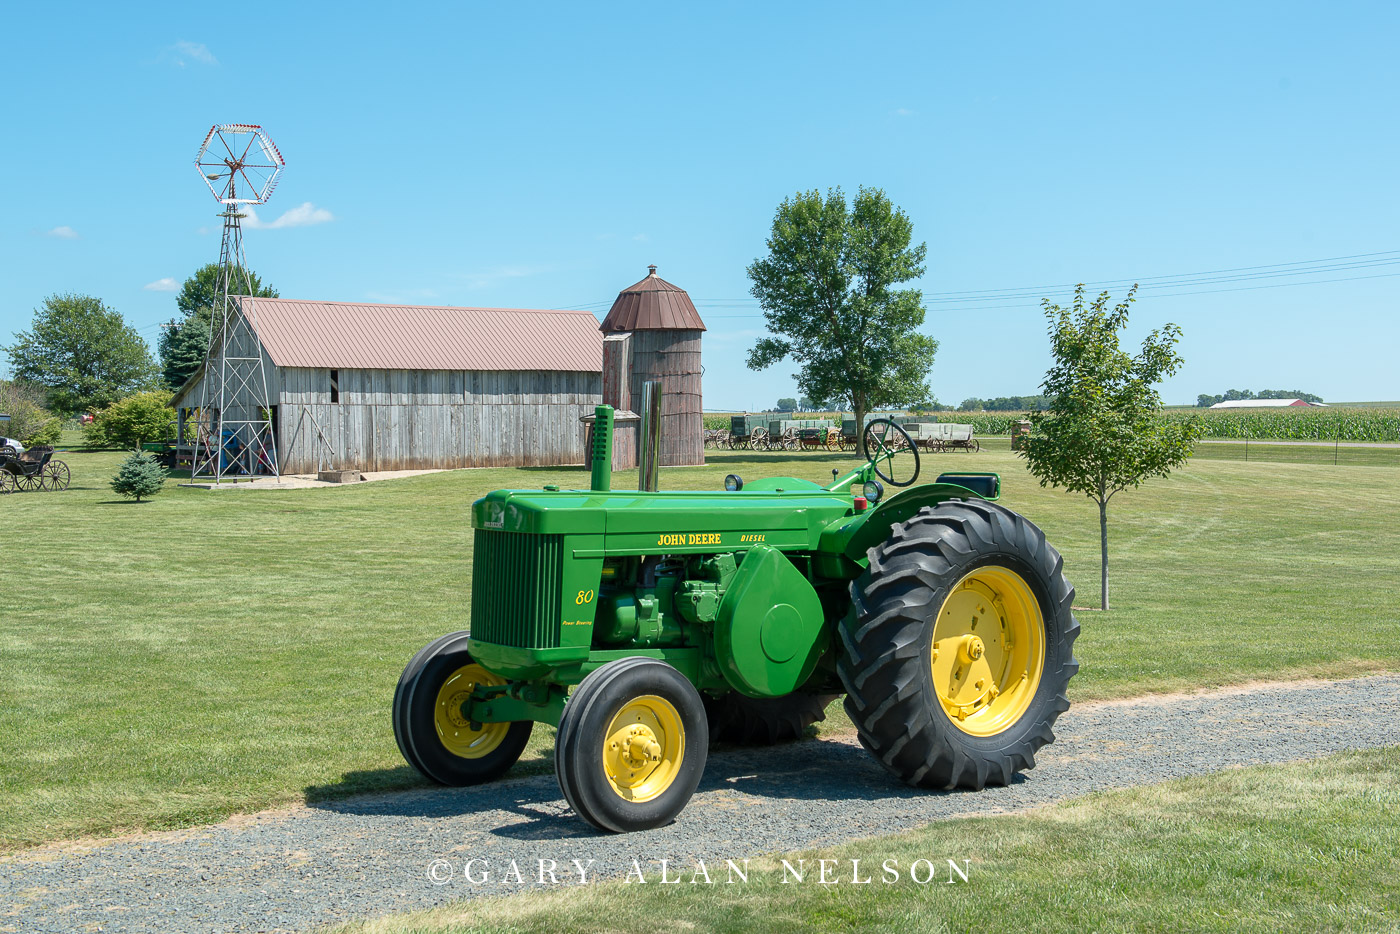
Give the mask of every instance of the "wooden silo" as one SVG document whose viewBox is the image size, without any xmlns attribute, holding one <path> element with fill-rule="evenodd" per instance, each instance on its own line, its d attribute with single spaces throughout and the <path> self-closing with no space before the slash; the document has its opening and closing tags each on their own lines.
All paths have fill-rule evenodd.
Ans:
<svg viewBox="0 0 1400 934">
<path fill-rule="evenodd" d="M 663 392 L 660 459 L 663 466 L 687 466 L 704 464 L 701 349 L 702 335 L 706 328 L 686 291 L 657 276 L 654 264 L 645 279 L 621 291 L 600 328 L 605 335 L 604 402 L 626 412 L 642 395 L 642 382 L 659 378 Z M 618 371 L 612 380 L 608 379 L 609 363 Z M 631 464 L 618 465 L 615 451 L 615 466 L 635 466 L 635 452 Z M 612 339 L 626 334 L 628 340 Z M 614 354 L 621 359 L 608 360 Z"/>
</svg>

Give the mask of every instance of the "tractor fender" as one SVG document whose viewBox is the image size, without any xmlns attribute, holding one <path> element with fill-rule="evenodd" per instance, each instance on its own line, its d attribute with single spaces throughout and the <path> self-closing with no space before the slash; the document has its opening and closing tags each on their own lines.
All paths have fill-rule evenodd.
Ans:
<svg viewBox="0 0 1400 934">
<path fill-rule="evenodd" d="M 975 492 L 957 484 L 947 483 L 932 483 L 909 488 L 881 502 L 872 510 L 833 523 L 822 535 L 822 551 L 839 551 L 851 560 L 865 564 L 868 549 L 887 540 L 892 526 L 907 521 L 921 509 L 954 499 L 982 499 Z"/>
</svg>

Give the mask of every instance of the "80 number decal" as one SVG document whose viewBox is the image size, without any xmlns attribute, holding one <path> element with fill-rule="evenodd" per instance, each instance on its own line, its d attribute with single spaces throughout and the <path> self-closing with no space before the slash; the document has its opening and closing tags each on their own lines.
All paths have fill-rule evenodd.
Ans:
<svg viewBox="0 0 1400 934">
<path fill-rule="evenodd" d="M 595 590 L 579 590 L 574 601 L 576 605 L 584 605 L 592 603 L 595 597 Z"/>
</svg>

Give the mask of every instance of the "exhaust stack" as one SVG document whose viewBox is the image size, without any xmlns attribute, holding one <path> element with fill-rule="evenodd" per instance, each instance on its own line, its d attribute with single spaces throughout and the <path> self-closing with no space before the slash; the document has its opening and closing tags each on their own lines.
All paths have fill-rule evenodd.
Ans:
<svg viewBox="0 0 1400 934">
<path fill-rule="evenodd" d="M 609 405 L 597 405 L 595 411 L 593 430 L 591 460 L 591 490 L 601 492 L 609 491 L 611 487 L 611 476 L 613 455 L 614 408 Z"/>
</svg>

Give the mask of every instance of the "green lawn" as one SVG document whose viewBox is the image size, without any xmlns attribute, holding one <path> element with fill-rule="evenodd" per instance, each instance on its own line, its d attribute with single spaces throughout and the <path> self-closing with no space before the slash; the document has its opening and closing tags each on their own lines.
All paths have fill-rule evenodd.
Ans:
<svg viewBox="0 0 1400 934">
<path fill-rule="evenodd" d="M 916 831 L 785 856 L 805 876 L 797 885 L 776 857 L 751 861 L 748 883 L 728 883 L 724 864 L 705 866 L 715 885 L 689 884 L 696 867 L 686 863 L 677 885 L 661 885 L 654 866 L 647 884 L 610 882 L 459 903 L 445 908 L 337 927 L 339 934 L 543 934 L 603 931 L 633 934 L 667 931 L 788 933 L 820 931 L 980 932 L 1013 930 L 1021 934 L 1081 932 L 1393 932 L 1400 922 L 1400 749 L 1392 747 L 1283 766 L 1250 768 L 1089 796 L 1022 815 L 936 822 Z M 913 884 L 907 875 L 920 859 L 935 867 L 931 884 Z M 886 884 L 881 868 L 890 859 L 899 870 L 899 881 Z M 824 858 L 836 884 L 813 884 Z M 950 858 L 967 872 L 948 884 Z M 853 884 L 855 859 L 869 884 Z M 918 879 L 928 879 L 930 867 L 917 864 Z"/>
<path fill-rule="evenodd" d="M 387 716 L 393 685 L 407 657 L 432 637 L 467 625 L 471 540 L 468 506 L 482 492 L 501 486 L 585 485 L 585 471 L 560 469 L 462 471 L 326 490 L 215 493 L 175 488 L 140 506 L 121 501 L 106 486 L 122 454 L 65 453 L 75 476 L 69 492 L 0 497 L 0 518 L 7 526 L 0 656 L 0 849 L 122 829 L 185 826 L 252 809 L 314 797 L 419 784 L 396 751 Z M 1337 677 L 1396 667 L 1400 659 L 1400 469 L 1199 460 L 1172 478 L 1123 494 L 1112 503 L 1114 611 L 1082 614 L 1081 673 L 1072 686 L 1075 700 L 1205 687 L 1262 678 Z M 994 469 L 1005 475 L 1005 502 L 1039 522 L 1064 554 L 1082 606 L 1096 604 L 1097 516 L 1088 500 L 1041 489 L 1007 450 L 933 457 L 931 469 Z M 663 487 L 717 487 L 728 471 L 752 477 L 778 472 L 822 479 L 853 462 L 840 454 L 713 453 L 708 468 L 663 470 Z M 541 728 L 521 767 L 546 771 L 551 730 Z M 636 482 L 630 472 L 614 478 L 619 488 Z"/>
</svg>

